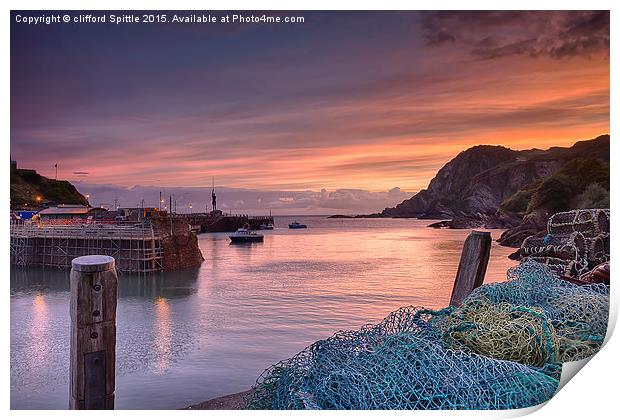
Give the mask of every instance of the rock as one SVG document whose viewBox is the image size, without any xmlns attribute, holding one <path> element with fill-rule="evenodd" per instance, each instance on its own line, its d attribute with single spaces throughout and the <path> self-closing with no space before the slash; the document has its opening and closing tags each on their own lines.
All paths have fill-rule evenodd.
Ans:
<svg viewBox="0 0 620 420">
<path fill-rule="evenodd" d="M 508 258 L 512 260 L 517 260 L 517 261 L 521 259 L 520 250 L 521 249 L 517 249 L 516 251 L 508 255 Z"/>
<path fill-rule="evenodd" d="M 411 217 L 431 219 L 453 219 L 460 216 L 473 216 L 479 214 L 490 216 L 495 215 L 504 200 L 536 181 L 543 179 L 555 172 L 565 163 L 576 157 L 587 157 L 609 162 L 609 135 L 604 135 L 592 140 L 577 142 L 571 147 L 554 147 L 544 151 L 535 149 L 520 151 L 516 151 L 500 146 L 475 146 L 460 153 L 440 170 L 425 189 L 393 208 L 387 208 L 380 214 L 386 217 Z"/>
<path fill-rule="evenodd" d="M 162 218 L 153 220 L 154 228 L 160 231 L 162 235 L 160 240 L 162 251 L 162 266 L 164 271 L 172 271 L 200 266 L 204 259 L 198 244 L 197 235 L 191 231 L 189 224 L 181 219 L 171 219 Z M 169 228 L 172 221 L 172 232 Z"/>
<path fill-rule="evenodd" d="M 451 228 L 450 223 L 451 225 L 451 220 L 445 220 L 437 222 L 428 225 L 427 227 L 438 229 L 443 228 Z"/>
<path fill-rule="evenodd" d="M 505 229 L 516 226 L 521 222 L 521 218 L 516 218 L 511 215 L 507 216 L 476 214 L 477 215 L 465 216 L 457 216 L 450 220 L 444 220 L 430 224 L 428 227 L 435 228 L 464 229 L 472 229 L 476 228 L 491 229 Z"/>
<path fill-rule="evenodd" d="M 549 215 L 542 211 L 538 211 L 528 215 L 521 223 L 505 231 L 497 240 L 500 245 L 510 247 L 520 247 L 526 238 L 533 235 L 544 235 L 546 231 L 547 222 Z"/>
</svg>

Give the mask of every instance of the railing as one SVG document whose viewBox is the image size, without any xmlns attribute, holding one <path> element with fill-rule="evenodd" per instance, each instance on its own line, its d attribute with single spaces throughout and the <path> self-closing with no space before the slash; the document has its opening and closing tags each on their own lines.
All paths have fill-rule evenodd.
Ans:
<svg viewBox="0 0 620 420">
<path fill-rule="evenodd" d="M 212 218 L 216 217 L 239 218 L 245 218 L 255 220 L 273 220 L 273 216 L 254 216 L 246 214 L 234 214 L 222 213 L 221 215 L 215 216 L 209 213 L 177 213 L 172 215 L 162 216 L 161 215 L 161 219 L 174 218 L 172 219 L 179 218 L 185 219 L 190 218 Z"/>
<path fill-rule="evenodd" d="M 10 233 L 12 237 L 22 237 L 26 238 L 31 237 L 62 238 L 89 239 L 141 239 L 148 240 L 158 238 L 152 226 L 139 224 L 128 225 L 106 224 L 95 223 L 76 225 L 61 225 L 37 223 L 15 223 L 11 222 Z"/>
</svg>

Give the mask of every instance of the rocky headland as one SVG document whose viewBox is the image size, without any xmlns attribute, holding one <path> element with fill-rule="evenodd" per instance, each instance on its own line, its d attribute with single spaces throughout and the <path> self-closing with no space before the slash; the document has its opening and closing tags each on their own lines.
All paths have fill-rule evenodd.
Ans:
<svg viewBox="0 0 620 420">
<path fill-rule="evenodd" d="M 544 231 L 549 215 L 557 212 L 580 208 L 609 207 L 609 181 L 610 135 L 602 135 L 594 139 L 580 141 L 569 147 L 555 147 L 545 150 L 535 149 L 516 151 L 505 147 L 484 145 L 472 147 L 460 153 L 439 171 L 426 188 L 394 207 L 368 217 L 401 217 L 442 220 L 429 227 L 458 229 L 473 228 L 487 228 L 508 229 L 498 240 L 501 245 L 518 247 L 526 237 Z"/>
</svg>

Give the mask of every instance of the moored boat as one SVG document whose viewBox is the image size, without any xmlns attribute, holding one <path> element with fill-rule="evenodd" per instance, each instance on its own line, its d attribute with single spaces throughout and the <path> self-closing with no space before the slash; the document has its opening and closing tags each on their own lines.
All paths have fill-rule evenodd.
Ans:
<svg viewBox="0 0 620 420">
<path fill-rule="evenodd" d="M 292 229 L 302 229 L 307 228 L 307 225 L 301 223 L 297 221 L 293 221 L 293 222 L 289 224 L 289 228 Z"/>
<path fill-rule="evenodd" d="M 244 243 L 259 242 L 263 242 L 263 235 L 252 230 L 247 228 L 240 228 L 235 232 L 228 236 L 230 237 L 232 243 Z"/>
</svg>

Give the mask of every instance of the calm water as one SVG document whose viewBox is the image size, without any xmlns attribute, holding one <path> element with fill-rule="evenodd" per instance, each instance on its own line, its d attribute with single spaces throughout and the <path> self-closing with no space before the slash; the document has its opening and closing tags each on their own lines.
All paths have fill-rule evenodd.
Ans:
<svg viewBox="0 0 620 420">
<path fill-rule="evenodd" d="M 205 261 L 199 269 L 141 278 L 126 276 L 119 277 L 119 299 L 117 317 L 117 408 L 150 409 L 179 408 L 221 395 L 247 390 L 263 370 L 271 364 L 295 354 L 307 345 L 340 329 L 356 329 L 367 323 L 376 323 L 391 311 L 405 305 L 447 306 L 463 242 L 469 231 L 437 230 L 424 227 L 431 221 L 392 219 L 328 219 L 316 217 L 298 218 L 309 225 L 308 230 L 289 230 L 284 228 L 293 218 L 277 217 L 275 231 L 265 233 L 264 244 L 230 245 L 226 234 L 203 234 L 198 237 Z M 12 268 L 11 276 L 11 408 L 66 408 L 68 404 L 69 294 L 68 271 L 23 270 Z M 513 250 L 493 244 L 486 282 L 503 281 L 506 270 L 514 264 L 506 257 Z M 495 240 L 502 231 L 491 231 Z"/>
</svg>

